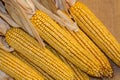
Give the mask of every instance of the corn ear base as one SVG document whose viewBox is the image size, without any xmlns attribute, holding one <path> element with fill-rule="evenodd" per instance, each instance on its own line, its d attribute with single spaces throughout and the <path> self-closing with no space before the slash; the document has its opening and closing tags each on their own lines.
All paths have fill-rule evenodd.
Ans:
<svg viewBox="0 0 120 80">
<path fill-rule="evenodd" d="M 1 49 L 0 50 L 0 69 L 9 75 L 17 80 L 25 80 L 23 79 L 28 80 L 32 80 L 30 79 L 37 80 L 44 80 L 42 76 L 41 76 L 30 67 L 20 60 L 14 56 L 9 53 L 4 51 Z"/>
<path fill-rule="evenodd" d="M 6 38 L 6 42 L 17 51 L 28 59 L 37 66 L 38 66 L 54 78 L 60 80 L 58 79 L 68 80 L 72 80 L 73 78 L 74 77 L 72 72 L 71 69 L 70 69 L 59 59 L 54 55 L 46 48 L 44 48 L 40 47 L 39 43 L 33 38 L 26 33 L 22 30 L 18 28 L 12 28 L 8 30 L 5 36 Z"/>
<path fill-rule="evenodd" d="M 120 66 L 120 47 L 118 42 L 114 37 L 108 30 L 105 26 L 92 12 L 92 11 L 82 3 L 78 2 L 77 2 L 70 8 L 70 12 L 73 17 L 78 24 L 81 29 L 87 34 L 100 49 L 114 62 L 118 65 Z"/>
</svg>

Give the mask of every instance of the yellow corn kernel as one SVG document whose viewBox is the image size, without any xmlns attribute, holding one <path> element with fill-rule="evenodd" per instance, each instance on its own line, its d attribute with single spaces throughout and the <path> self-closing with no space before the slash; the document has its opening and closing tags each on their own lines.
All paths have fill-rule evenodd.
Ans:
<svg viewBox="0 0 120 80">
<path fill-rule="evenodd" d="M 70 12 L 73 17 L 78 24 L 81 29 L 86 33 L 99 48 L 114 62 L 118 65 L 120 66 L 120 47 L 118 42 L 114 37 L 103 24 L 89 9 L 90 8 L 88 8 L 83 4 L 79 2 L 77 2 L 70 8 Z"/>
<path fill-rule="evenodd" d="M 41 76 L 30 67 L 26 64 L 14 56 L 9 53 L 4 51 L 1 49 L 0 50 L 0 69 L 9 75 L 17 80 L 32 80 L 30 79 L 35 80 L 44 80 L 42 76 Z"/>
<path fill-rule="evenodd" d="M 44 70 L 46 72 L 54 78 L 58 80 L 62 79 L 65 80 L 72 80 L 74 76 L 73 77 L 73 73 L 70 68 L 69 68 L 59 59 L 54 55 L 46 48 L 40 47 L 39 43 L 33 38 L 26 33 L 22 30 L 18 28 L 13 28 L 9 29 L 6 33 L 5 38 L 6 38 L 6 42 L 17 51 L 28 59 L 37 66 Z"/>
<path fill-rule="evenodd" d="M 31 69 L 35 69 L 35 70 L 39 72 L 37 73 L 41 73 L 39 74 L 43 75 L 44 79 L 47 80 L 54 80 L 50 75 L 39 67 L 37 66 L 24 56 L 21 54 L 15 51 L 11 53 L 18 58 L 31 67 L 33 68 Z"/>
<path fill-rule="evenodd" d="M 93 76 L 100 77 L 101 75 L 101 67 L 100 67 L 101 65 L 99 61 L 97 60 L 93 54 L 89 54 L 89 52 L 88 52 L 82 48 L 79 44 L 71 35 L 71 34 L 68 33 L 63 29 L 54 21 L 47 15 L 41 11 L 39 10 L 38 9 L 34 15 L 33 15 L 31 19 L 30 19 L 36 29 L 41 37 L 51 46 L 63 56 L 69 60 L 71 62 L 87 73 Z"/>
</svg>

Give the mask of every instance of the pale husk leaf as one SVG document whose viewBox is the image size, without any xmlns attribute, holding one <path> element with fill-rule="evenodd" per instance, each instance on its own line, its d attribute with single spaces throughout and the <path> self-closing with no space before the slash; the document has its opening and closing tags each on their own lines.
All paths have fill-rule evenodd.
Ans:
<svg viewBox="0 0 120 80">
<path fill-rule="evenodd" d="M 18 24 L 27 32 L 32 36 L 36 38 L 43 48 L 45 46 L 43 42 L 35 28 L 32 24 L 29 19 L 34 13 L 34 9 L 35 9 L 33 4 L 31 3 L 33 2 L 29 2 L 30 0 L 29 1 L 27 0 L 25 3 L 25 0 L 4 0 L 5 4 L 5 6 L 10 15 L 14 20 L 17 24 Z M 30 8 L 31 7 L 33 8 Z"/>
<path fill-rule="evenodd" d="M 46 7 L 43 6 L 41 3 L 38 2 L 38 0 L 32 0 L 36 7 L 40 10 L 44 12 L 52 18 L 53 20 L 55 20 L 56 22 L 59 23 L 59 25 L 66 27 L 69 30 L 77 31 L 78 30 L 78 27 L 76 26 L 76 23 L 73 24 L 73 23 L 71 23 L 71 21 L 64 20 L 65 19 L 59 16 L 59 14 L 57 13 L 57 11 L 55 10 L 56 12 L 55 12 L 56 14 L 53 13 L 52 11 L 48 10 Z M 54 5 L 55 7 L 57 7 Z M 56 14 L 58 14 L 57 16 Z M 45 5 L 48 6 L 48 5 Z M 51 7 L 49 6 L 49 7 Z M 49 2 L 49 1 L 48 2 Z M 49 5 L 50 5 L 50 4 Z"/>
</svg>

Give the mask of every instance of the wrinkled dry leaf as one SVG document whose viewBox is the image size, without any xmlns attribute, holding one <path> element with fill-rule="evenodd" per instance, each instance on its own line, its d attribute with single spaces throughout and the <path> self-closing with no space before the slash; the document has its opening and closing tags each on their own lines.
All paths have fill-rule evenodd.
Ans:
<svg viewBox="0 0 120 80">
<path fill-rule="evenodd" d="M 31 0 L 26 0 L 28 1 L 24 0 L 13 0 L 22 8 L 24 8 L 22 10 L 26 13 L 29 18 L 33 16 L 32 15 L 36 14 L 35 13 L 35 9 L 34 5 Z"/>
<path fill-rule="evenodd" d="M 14 50 L 13 48 L 9 47 L 5 40 L 6 39 L 2 36 L 0 36 L 0 48 L 4 49 L 5 51 L 10 52 Z M 2 34 L 3 36 L 7 31 L 9 28 L 10 28 L 8 24 L 0 18 L 0 31 Z"/>
<path fill-rule="evenodd" d="M 6 13 L 5 8 L 1 0 L 0 3 L 0 11 L 4 13 Z"/>
<path fill-rule="evenodd" d="M 13 21 L 9 15 L 4 13 L 0 12 L 0 17 L 4 19 L 6 22 L 12 26 L 20 27 L 18 26 L 20 25 L 18 25 Z"/>
<path fill-rule="evenodd" d="M 30 6 L 32 4 L 32 2 L 28 2 L 32 0 L 27 0 L 26 2 L 23 0 L 23 1 L 22 0 L 17 0 L 17 3 L 16 0 L 10 0 L 8 1 L 8 0 L 4 0 L 5 3 L 5 6 L 10 15 L 14 19 L 14 21 L 16 21 L 17 24 L 19 24 L 25 31 L 28 32 L 31 36 L 35 37 L 41 45 L 43 47 L 45 46 L 37 31 L 36 31 L 35 27 L 33 25 L 29 19 L 30 18 L 30 15 L 33 15 L 34 12 L 33 12 L 34 11 L 34 8 L 31 8 L 31 7 L 34 7 L 34 5 Z M 25 11 L 27 8 L 29 13 L 26 13 L 26 11 Z M 30 3 L 30 5 L 25 3 Z M 28 5 L 28 6 L 24 6 L 24 5 Z M 32 11 L 29 10 L 33 9 Z M 22 3 L 24 3 L 23 5 Z M 27 7 L 25 8 L 25 7 Z M 30 7 L 30 9 L 29 8 Z M 30 13 L 30 12 L 32 12 Z M 25 9 L 25 10 L 24 9 Z"/>
<path fill-rule="evenodd" d="M 5 38 L 1 36 L 0 37 L 0 48 L 8 52 L 10 52 L 14 51 L 14 49 L 10 47 L 9 46 L 5 40 Z"/>
<path fill-rule="evenodd" d="M 57 10 L 55 15 L 52 11 L 51 11 L 46 8 L 46 7 L 50 7 L 50 3 L 49 6 L 47 5 L 44 6 L 36 0 L 32 0 L 36 7 L 40 10 L 44 12 L 48 15 L 54 20 L 62 26 L 63 26 L 70 30 L 77 31 L 78 27 L 77 27 L 76 23 L 73 22 L 72 24 L 70 19 L 70 22 L 69 19 L 65 20 L 64 18 L 57 15 L 56 16 L 57 12 Z M 65 15 L 64 17 L 66 17 Z M 49 2 L 49 1 L 48 0 L 48 2 Z M 45 4 L 45 3 L 44 2 L 44 4 Z M 54 10 L 54 9 L 53 8 L 53 10 Z"/>
<path fill-rule="evenodd" d="M 0 80 L 14 80 L 12 78 L 2 71 L 0 69 Z"/>
<path fill-rule="evenodd" d="M 69 14 L 68 10 L 69 6 L 66 2 L 65 0 L 55 0 L 54 3 L 58 9 L 59 9 L 66 12 L 68 14 Z"/>
<path fill-rule="evenodd" d="M 6 9 L 5 8 L 5 7 L 1 1 L 0 2 L 0 16 L 11 25 L 14 26 L 18 26 L 10 17 L 7 13 Z"/>
<path fill-rule="evenodd" d="M 0 32 L 4 35 L 10 27 L 9 26 L 7 23 L 0 18 Z"/>
</svg>

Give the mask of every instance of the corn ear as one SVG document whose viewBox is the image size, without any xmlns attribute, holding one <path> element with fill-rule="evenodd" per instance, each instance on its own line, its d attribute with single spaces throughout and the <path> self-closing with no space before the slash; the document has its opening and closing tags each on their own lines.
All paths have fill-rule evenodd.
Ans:
<svg viewBox="0 0 120 80">
<path fill-rule="evenodd" d="M 31 67 L 33 67 L 31 68 L 35 70 L 39 72 L 37 73 L 41 73 L 39 74 L 43 75 L 44 79 L 47 80 L 54 80 L 52 77 L 39 67 L 37 66 L 24 56 L 21 54 L 15 51 L 11 53 L 18 58 Z"/>
<path fill-rule="evenodd" d="M 112 76 L 112 74 L 113 72 L 109 62 L 105 55 L 100 51 L 100 50 L 88 37 L 82 30 L 78 28 L 76 32 L 69 30 L 67 30 L 68 32 L 69 33 L 75 38 L 82 47 L 83 48 L 90 53 L 94 55 L 101 64 L 102 69 L 103 73 L 102 75 L 105 76 Z M 70 21 L 68 22 L 73 24 L 76 22 L 72 21 L 72 20 L 67 14 L 62 11 L 58 11 L 61 12 L 59 14 L 62 18 L 62 15 L 64 20 L 64 17 L 66 21 Z M 64 29 L 66 29 L 65 27 Z"/>
<path fill-rule="evenodd" d="M 41 76 L 30 67 L 20 60 L 14 56 L 9 53 L 4 51 L 1 49 L 0 50 L 0 69 L 9 75 L 17 80 L 32 80 L 30 79 L 35 80 L 44 80 L 42 76 Z"/>
<path fill-rule="evenodd" d="M 30 18 L 32 19 L 30 19 L 36 29 L 41 37 L 51 46 L 63 56 L 66 58 L 81 69 L 87 73 L 93 76 L 100 77 L 101 75 L 101 69 L 100 65 L 101 65 L 97 59 L 96 59 L 94 55 L 90 54 L 80 46 L 78 42 L 71 36 L 72 35 L 68 33 L 63 29 L 54 21 L 47 15 L 41 11 L 39 10 L 37 10 L 35 14 Z"/>
<path fill-rule="evenodd" d="M 70 12 L 73 17 L 78 24 L 81 29 L 87 34 L 100 49 L 114 62 L 118 65 L 120 66 L 120 47 L 118 42 L 114 37 L 108 30 L 102 22 L 89 10 L 90 9 L 86 7 L 83 3 L 77 2 L 70 8 Z"/>
<path fill-rule="evenodd" d="M 47 43 L 46 46 L 52 53 L 53 51 L 53 55 L 54 54 L 59 58 L 67 65 L 73 70 L 75 78 L 73 79 L 76 80 L 90 80 L 88 75 L 82 71 L 77 67 L 69 61 L 59 54 L 59 52 L 58 52 L 49 45 Z"/>
<path fill-rule="evenodd" d="M 6 33 L 5 38 L 6 36 L 6 42 L 17 51 L 28 59 L 37 66 L 44 70 L 46 72 L 54 78 L 56 79 L 71 80 L 72 80 L 74 76 L 73 77 L 73 73 L 70 68 L 69 68 L 59 59 L 54 55 L 46 48 L 40 47 L 39 43 L 33 38 L 26 33 L 22 30 L 18 28 L 13 28 L 9 29 Z"/>
</svg>

